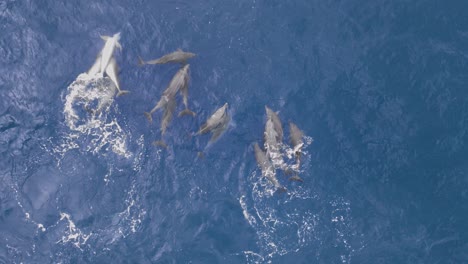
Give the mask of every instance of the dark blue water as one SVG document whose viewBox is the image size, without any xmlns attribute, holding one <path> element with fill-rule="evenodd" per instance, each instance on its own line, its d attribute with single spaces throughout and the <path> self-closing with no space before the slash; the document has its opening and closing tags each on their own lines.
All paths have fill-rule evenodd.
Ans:
<svg viewBox="0 0 468 264">
<path fill-rule="evenodd" d="M 466 1 L 279 1 L 275 0 L 229 1 L 28 1 L 2 0 L 0 9 L 0 263 L 434 263 L 468 263 L 468 21 Z M 272 194 L 254 159 L 252 143 L 263 142 L 265 104 L 278 111 L 287 135 L 287 121 L 292 120 L 305 132 L 307 141 L 300 174 L 305 183 L 290 182 L 280 171 L 277 178 L 289 189 L 287 194 Z M 91 66 L 104 43 L 98 35 L 110 35 L 120 31 L 123 50 L 115 54 L 120 70 L 121 87 L 132 92 L 110 101 L 102 115 L 97 118 L 84 111 L 78 113 L 74 128 L 69 126 L 70 113 L 67 104 L 73 96 L 90 95 L 73 85 L 78 76 Z M 180 48 L 198 54 L 190 63 L 189 106 L 197 113 L 196 117 L 173 118 L 164 139 L 170 147 L 163 149 L 153 146 L 152 141 L 161 139 L 159 131 L 160 113 L 154 114 L 155 122 L 151 125 L 142 114 L 152 108 L 179 66 L 175 65 L 137 66 L 137 56 L 153 59 Z M 232 121 L 226 133 L 207 149 L 209 136 L 193 136 L 203 122 L 225 102 L 229 103 Z M 197 158 L 198 151 L 204 151 L 205 158 Z"/>
</svg>

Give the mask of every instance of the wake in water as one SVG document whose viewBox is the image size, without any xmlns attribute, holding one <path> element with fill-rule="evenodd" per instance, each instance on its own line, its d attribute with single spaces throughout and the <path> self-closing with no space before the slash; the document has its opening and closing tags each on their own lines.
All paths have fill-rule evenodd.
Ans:
<svg viewBox="0 0 468 264">
<path fill-rule="evenodd" d="M 70 131 L 64 138 L 64 142 L 54 150 L 62 154 L 71 149 L 84 147 L 86 151 L 91 152 L 95 154 L 102 150 L 110 150 L 117 154 L 128 158 L 131 156 L 126 147 L 126 142 L 127 136 L 115 118 L 110 117 L 110 113 L 116 91 L 116 87 L 110 78 L 96 75 L 89 75 L 86 73 L 81 73 L 73 83 L 68 86 L 65 98 L 64 110 L 65 122 Z M 82 147 L 79 143 L 85 141 Z"/>
</svg>

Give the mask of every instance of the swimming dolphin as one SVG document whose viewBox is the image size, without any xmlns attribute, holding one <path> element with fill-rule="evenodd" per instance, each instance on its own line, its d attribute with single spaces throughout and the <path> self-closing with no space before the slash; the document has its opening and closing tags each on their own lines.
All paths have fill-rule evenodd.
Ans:
<svg viewBox="0 0 468 264">
<path fill-rule="evenodd" d="M 196 114 L 188 108 L 188 90 L 189 74 L 187 77 L 188 79 L 186 84 L 181 86 L 180 91 L 183 97 L 183 103 L 185 107 L 185 109 L 180 112 L 178 116 L 188 115 L 195 116 Z M 186 66 L 188 67 L 188 63 Z M 188 69 L 187 70 L 188 72 Z"/>
<path fill-rule="evenodd" d="M 198 132 L 197 131 L 197 135 L 201 134 L 205 134 L 209 132 L 213 133 L 211 138 L 209 142 L 213 142 L 221 136 L 223 132 L 227 129 L 230 118 L 227 111 L 228 103 L 225 103 L 225 104 L 214 112 L 200 128 Z"/>
<path fill-rule="evenodd" d="M 296 166 L 298 170 L 300 165 L 300 160 L 302 153 L 302 149 L 304 145 L 303 138 L 304 134 L 294 123 L 290 121 L 289 123 L 290 141 L 294 151 L 294 154 L 296 158 Z M 296 181 L 303 182 L 303 181 L 297 174 L 290 178 L 290 180 Z"/>
<path fill-rule="evenodd" d="M 164 109 L 163 117 L 161 121 L 161 135 L 164 135 L 168 126 L 171 121 L 176 107 L 176 103 L 175 99 L 171 99 L 173 100 L 170 100 L 165 104 Z"/>
<path fill-rule="evenodd" d="M 196 56 L 196 54 L 189 52 L 185 52 L 180 49 L 177 49 L 177 50 L 173 52 L 163 56 L 160 58 L 148 61 L 145 62 L 140 56 L 139 59 L 139 65 L 150 64 L 156 64 L 175 63 L 180 63 L 185 64 L 187 60 L 195 56 Z"/>
<path fill-rule="evenodd" d="M 101 36 L 101 38 L 105 41 L 106 41 L 104 46 L 101 52 L 101 56 L 100 73 L 103 75 L 109 63 L 115 49 L 115 47 L 117 47 L 121 50 L 122 48 L 119 42 L 120 38 L 120 32 L 118 32 L 111 37 L 109 36 Z"/>
<path fill-rule="evenodd" d="M 118 70 L 118 66 L 114 57 L 111 57 L 111 58 L 105 72 L 114 83 L 118 91 L 117 96 L 123 95 L 128 93 L 131 91 L 125 90 L 121 90 L 120 87 L 118 78 L 117 74 Z"/>
<path fill-rule="evenodd" d="M 304 146 L 303 138 L 304 134 L 294 123 L 290 121 L 289 123 L 290 133 L 290 141 L 292 146 L 294 150 L 294 154 L 298 163 L 299 164 L 302 153 L 301 151 L 303 146 Z"/>
<path fill-rule="evenodd" d="M 283 131 L 281 123 L 279 119 L 278 115 L 265 105 L 267 116 L 267 120 L 265 126 L 264 138 L 265 142 L 265 146 L 267 154 L 270 158 L 275 166 L 287 171 L 286 168 L 281 151 L 281 147 L 283 135 Z"/>
<path fill-rule="evenodd" d="M 276 177 L 275 169 L 273 165 L 268 158 L 265 152 L 259 147 L 258 143 L 255 143 L 254 146 L 255 157 L 257 162 L 260 167 L 262 172 L 262 176 L 266 177 L 277 189 L 277 191 L 281 192 L 285 192 L 286 188 L 281 185 Z"/>
<path fill-rule="evenodd" d="M 169 102 L 174 100 L 177 93 L 183 86 L 187 86 L 189 81 L 189 73 L 188 75 L 189 68 L 189 64 L 184 65 L 173 77 L 171 81 L 158 102 L 151 111 L 144 113 L 148 120 L 152 123 L 152 114 L 156 111 L 161 108 L 165 108 L 165 107 Z"/>
<path fill-rule="evenodd" d="M 171 121 L 176 107 L 176 103 L 175 98 L 173 98 L 167 102 L 164 107 L 164 111 L 163 116 L 161 120 L 161 138 L 165 133 L 168 126 Z M 153 145 L 158 146 L 163 148 L 167 148 L 168 147 L 164 140 L 162 139 L 153 142 Z"/>
</svg>

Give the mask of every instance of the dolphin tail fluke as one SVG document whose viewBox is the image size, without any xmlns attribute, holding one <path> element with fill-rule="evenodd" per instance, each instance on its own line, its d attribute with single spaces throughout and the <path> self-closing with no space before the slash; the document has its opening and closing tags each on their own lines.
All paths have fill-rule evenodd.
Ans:
<svg viewBox="0 0 468 264">
<path fill-rule="evenodd" d="M 187 109 L 184 110 L 180 112 L 178 116 L 180 117 L 186 115 L 190 115 L 194 117 L 196 114 L 192 111 L 187 108 Z"/>
<path fill-rule="evenodd" d="M 141 66 L 145 65 L 146 63 L 139 55 L 138 57 L 138 65 Z"/>
<path fill-rule="evenodd" d="M 154 141 L 153 144 L 155 146 L 161 147 L 165 149 L 167 149 L 168 146 L 167 145 L 163 140 L 156 140 L 158 141 Z"/>
<path fill-rule="evenodd" d="M 149 121 L 151 124 L 152 122 L 152 116 L 150 112 L 144 112 L 144 113 L 146 117 Z"/>
<path fill-rule="evenodd" d="M 298 176 L 299 175 L 295 175 L 291 177 L 290 176 L 289 181 L 294 181 L 303 183 L 303 179 Z"/>
<path fill-rule="evenodd" d="M 122 95 L 124 95 L 130 93 L 130 91 L 126 90 L 122 90 L 118 92 L 116 96 L 118 97 Z"/>
</svg>

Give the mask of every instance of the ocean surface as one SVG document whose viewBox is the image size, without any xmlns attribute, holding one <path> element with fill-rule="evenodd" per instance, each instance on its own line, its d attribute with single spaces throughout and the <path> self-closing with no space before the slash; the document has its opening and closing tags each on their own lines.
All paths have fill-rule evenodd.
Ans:
<svg viewBox="0 0 468 264">
<path fill-rule="evenodd" d="M 0 0 L 0 263 L 413 263 L 468 263 L 468 27 L 468 1 L 298 0 L 106 1 Z M 291 166 L 288 121 L 294 122 L 305 134 L 300 176 L 304 182 L 289 181 L 286 173 L 276 170 L 278 179 L 287 189 L 286 193 L 277 193 L 256 164 L 253 148 L 255 141 L 262 146 L 266 119 L 265 105 L 278 112 L 283 125 L 285 162 Z M 164 137 L 160 134 L 161 111 L 153 114 L 154 123 L 148 122 L 143 113 L 152 109 L 180 66 L 175 64 L 137 66 L 138 55 L 147 60 L 157 58 L 180 48 L 198 54 L 190 60 L 189 107 L 198 115 L 173 118 Z M 110 80 L 86 75 L 104 44 L 99 35 L 112 35 L 121 31 L 121 51 L 117 49 L 114 54 L 120 69 L 120 87 L 132 93 L 118 97 Z M 228 129 L 217 141 L 209 144 L 210 135 L 195 134 L 210 115 L 227 101 L 231 118 Z M 166 149 L 152 144 L 161 138 L 169 145 Z M 183 109 L 182 98 L 178 95 L 176 113 Z"/>
</svg>

